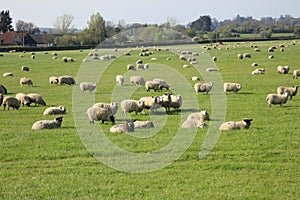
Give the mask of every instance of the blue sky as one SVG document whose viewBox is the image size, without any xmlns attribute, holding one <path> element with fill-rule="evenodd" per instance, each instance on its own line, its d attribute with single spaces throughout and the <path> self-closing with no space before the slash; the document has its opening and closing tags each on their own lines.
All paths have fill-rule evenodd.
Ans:
<svg viewBox="0 0 300 200">
<path fill-rule="evenodd" d="M 248 1 L 224 0 L 139 0 L 86 0 L 82 1 L 74 0 L 28 0 L 24 1 L 20 0 L 1 0 L 0 6 L 0 10 L 10 10 L 14 25 L 17 20 L 22 20 L 27 22 L 31 22 L 40 27 L 53 27 L 53 23 L 57 17 L 66 14 L 70 14 L 74 16 L 73 25 L 77 28 L 83 28 L 87 27 L 87 22 L 92 14 L 98 12 L 103 16 L 105 20 L 116 23 L 120 20 L 124 20 L 127 24 L 135 22 L 142 23 L 155 23 L 160 24 L 166 21 L 166 17 L 174 17 L 182 24 L 186 24 L 197 19 L 202 15 L 208 15 L 220 21 L 227 19 L 231 19 L 238 14 L 242 16 L 252 16 L 257 19 L 268 16 L 279 18 L 280 15 L 289 14 L 295 17 L 300 17 L 300 0 L 252 0 Z"/>
</svg>

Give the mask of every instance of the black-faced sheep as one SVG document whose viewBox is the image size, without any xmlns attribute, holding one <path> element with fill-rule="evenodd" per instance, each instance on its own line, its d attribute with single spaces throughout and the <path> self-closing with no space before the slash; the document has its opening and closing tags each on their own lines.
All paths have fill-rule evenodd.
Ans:
<svg viewBox="0 0 300 200">
<path fill-rule="evenodd" d="M 224 122 L 219 128 L 219 130 L 226 131 L 232 130 L 249 129 L 249 128 L 251 124 L 252 119 L 245 118 L 241 121 L 234 121 Z"/>
<path fill-rule="evenodd" d="M 86 113 L 87 113 L 88 117 L 90 121 L 90 123 L 94 123 L 96 121 L 101 121 L 103 125 L 104 121 L 112 121 L 110 122 L 115 123 L 115 119 L 111 112 L 107 109 L 98 107 L 97 106 L 93 106 L 89 108 Z"/>
<path fill-rule="evenodd" d="M 116 102 L 109 103 L 99 102 L 100 103 L 96 103 L 92 106 L 94 106 L 102 108 L 109 110 L 112 114 L 114 116 L 115 116 L 118 110 L 118 103 Z"/>
<path fill-rule="evenodd" d="M 278 66 L 277 69 L 277 73 L 282 74 L 288 74 L 289 70 L 290 70 L 289 66 Z"/>
<path fill-rule="evenodd" d="M 150 110 L 150 113 L 153 113 L 157 111 L 157 108 L 161 107 L 161 97 L 159 96 L 154 96 L 156 97 L 150 96 L 146 96 L 148 97 L 142 97 L 138 100 L 144 102 L 144 110 L 146 109 Z"/>
<path fill-rule="evenodd" d="M 205 83 L 200 83 L 202 82 L 194 84 L 194 89 L 197 95 L 198 95 L 199 92 L 205 92 L 206 95 L 208 95 L 208 93 L 212 90 L 213 86 L 213 82 Z"/>
<path fill-rule="evenodd" d="M 293 79 L 295 79 L 296 78 L 297 80 L 299 75 L 300 77 L 300 70 L 294 70 L 293 73 Z"/>
<path fill-rule="evenodd" d="M 14 111 L 14 109 L 19 109 L 20 105 L 20 101 L 16 98 L 12 96 L 6 96 L 5 98 L 4 96 L 3 102 L 3 106 L 5 111 L 6 106 L 9 111 L 9 107 L 12 107 Z"/>
<path fill-rule="evenodd" d="M 35 93 L 31 93 L 26 95 L 28 96 L 30 100 L 30 104 L 33 103 L 35 103 L 35 106 L 40 105 L 46 106 L 46 102 L 44 100 L 41 95 Z"/>
<path fill-rule="evenodd" d="M 224 83 L 223 89 L 224 87 L 224 93 L 233 91 L 233 92 L 237 93 L 242 87 L 242 85 L 238 83 Z"/>
<path fill-rule="evenodd" d="M 121 133 L 134 132 L 134 122 L 132 121 L 128 121 L 127 123 L 123 124 L 118 124 L 111 127 L 110 130 L 111 133 Z"/>
<path fill-rule="evenodd" d="M 32 127 L 32 130 L 50 129 L 58 128 L 61 127 L 63 119 L 63 117 L 58 117 L 53 120 L 41 120 L 34 123 Z"/>
<path fill-rule="evenodd" d="M 155 90 L 153 91 L 161 90 L 160 85 L 159 83 L 151 81 L 146 81 L 145 83 L 145 87 L 147 92 L 150 92 L 151 89 Z"/>
<path fill-rule="evenodd" d="M 76 82 L 73 77 L 69 76 L 62 76 L 58 77 L 58 82 L 61 86 L 62 84 L 75 85 L 76 83 Z"/>
<path fill-rule="evenodd" d="M 58 77 L 54 76 L 50 76 L 52 77 L 49 77 L 49 82 L 51 85 L 54 84 L 58 84 L 59 80 Z"/>
<path fill-rule="evenodd" d="M 292 96 L 295 96 L 297 94 L 299 86 L 296 86 L 288 87 L 281 86 L 277 88 L 277 94 L 283 95 L 283 94 L 287 92 L 288 94 L 289 92 L 290 100 L 294 97 Z"/>
<path fill-rule="evenodd" d="M 23 106 L 23 107 L 25 106 L 23 105 L 30 106 L 30 99 L 26 94 L 22 93 L 18 93 L 17 92 L 16 97 L 20 102 Z"/>
<path fill-rule="evenodd" d="M 26 77 L 22 77 L 24 78 L 20 78 L 20 86 L 23 87 L 23 85 L 27 84 L 29 86 L 33 86 L 33 83 L 31 79 Z"/>
<path fill-rule="evenodd" d="M 145 104 L 145 102 L 144 101 L 130 100 L 125 100 L 121 101 L 121 106 L 122 114 L 125 115 L 127 114 L 125 113 L 135 112 L 137 116 L 138 114 L 138 113 L 143 111 Z"/>
<path fill-rule="evenodd" d="M 267 103 L 270 108 L 272 104 L 280 104 L 280 108 L 281 106 L 282 108 L 284 103 L 285 105 L 288 99 L 289 94 L 288 92 L 284 92 L 286 93 L 282 95 L 274 94 L 268 94 L 266 98 Z"/>
<path fill-rule="evenodd" d="M 52 115 L 65 114 L 66 112 L 66 108 L 63 106 L 60 106 L 56 107 L 50 107 L 46 109 L 43 113 L 43 115 Z"/>
</svg>

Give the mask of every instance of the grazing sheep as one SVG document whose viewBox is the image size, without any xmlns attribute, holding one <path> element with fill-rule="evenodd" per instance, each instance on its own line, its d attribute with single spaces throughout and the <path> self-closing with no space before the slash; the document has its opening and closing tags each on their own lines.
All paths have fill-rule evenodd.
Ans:
<svg viewBox="0 0 300 200">
<path fill-rule="evenodd" d="M 30 106 L 30 99 L 26 94 L 22 93 L 17 93 L 15 97 L 18 99 L 23 106 L 24 108 L 24 105 L 29 106 Z"/>
<path fill-rule="evenodd" d="M 251 58 L 251 54 L 249 53 L 244 53 L 243 57 L 246 58 Z"/>
<path fill-rule="evenodd" d="M 192 114 L 188 115 L 187 120 L 192 120 L 205 121 L 209 121 L 210 119 L 210 118 L 209 114 L 207 110 L 203 110 L 203 111 L 191 113 Z"/>
<path fill-rule="evenodd" d="M 140 76 L 131 76 L 130 79 L 130 83 L 133 85 L 144 85 L 145 83 L 144 78 Z"/>
<path fill-rule="evenodd" d="M 183 123 L 181 127 L 184 128 L 190 128 L 194 127 L 199 128 L 203 128 L 209 126 L 203 121 L 201 121 L 193 119 L 191 120 L 187 120 Z"/>
<path fill-rule="evenodd" d="M 121 133 L 134 132 L 134 122 L 132 121 L 128 121 L 127 123 L 123 124 L 118 124 L 111 127 L 110 130 L 111 133 Z"/>
<path fill-rule="evenodd" d="M 172 104 L 171 94 L 167 93 L 164 93 L 161 97 L 161 106 L 165 108 L 166 112 L 166 114 L 169 114 L 170 112 L 171 102 Z"/>
<path fill-rule="evenodd" d="M 116 114 L 118 110 L 118 103 L 116 102 L 109 103 L 99 102 L 101 103 L 96 103 L 92 106 L 103 108 L 109 110 L 112 114 L 113 116 L 116 115 Z"/>
<path fill-rule="evenodd" d="M 83 82 L 81 83 L 80 84 L 80 89 L 81 93 L 85 93 L 83 92 L 88 91 L 91 93 L 97 86 L 97 83 L 91 82 Z"/>
<path fill-rule="evenodd" d="M 266 98 L 267 103 L 269 106 L 270 108 L 272 104 L 280 104 L 280 107 L 283 107 L 283 103 L 284 104 L 287 102 L 289 94 L 290 93 L 286 92 L 282 95 L 274 94 L 268 94 Z"/>
<path fill-rule="evenodd" d="M 178 111 L 178 110 L 182 105 L 182 96 L 180 95 L 171 95 L 170 98 L 171 96 L 171 100 L 170 107 L 173 108 Z"/>
<path fill-rule="evenodd" d="M 294 70 L 293 73 L 293 79 L 295 79 L 296 78 L 297 80 L 299 75 L 300 77 L 300 70 Z"/>
<path fill-rule="evenodd" d="M 62 84 L 75 85 L 76 83 L 76 82 L 73 77 L 69 76 L 65 76 L 67 75 L 58 77 L 58 82 L 61 86 Z"/>
<path fill-rule="evenodd" d="M 46 103 L 43 99 L 41 95 L 35 93 L 31 93 L 26 95 L 28 96 L 30 100 L 30 104 L 33 103 L 35 103 L 35 107 L 37 104 L 38 106 L 41 105 L 46 106 Z"/>
<path fill-rule="evenodd" d="M 242 87 L 242 85 L 238 83 L 224 83 L 223 89 L 224 87 L 224 93 L 233 91 L 233 92 L 237 93 Z"/>
<path fill-rule="evenodd" d="M 31 79 L 26 77 L 22 77 L 24 78 L 20 78 L 20 85 L 22 88 L 24 84 L 27 84 L 29 86 L 33 86 L 33 83 Z"/>
<path fill-rule="evenodd" d="M 252 119 L 246 118 L 245 118 L 241 121 L 232 121 L 224 122 L 219 128 L 219 130 L 226 131 L 232 130 L 249 129 L 249 128 L 251 124 Z"/>
<path fill-rule="evenodd" d="M 11 72 L 7 72 L 3 74 L 3 77 L 13 76 L 13 73 Z"/>
<path fill-rule="evenodd" d="M 159 83 L 151 81 L 146 81 L 145 83 L 146 91 L 149 92 L 150 92 L 151 89 L 155 90 L 153 91 L 161 90 L 160 85 Z"/>
<path fill-rule="evenodd" d="M 137 60 L 136 62 L 136 66 L 138 64 L 143 64 L 143 61 L 141 60 Z"/>
<path fill-rule="evenodd" d="M 268 48 L 268 52 L 274 52 L 275 49 L 277 49 L 277 47 L 273 46 Z"/>
<path fill-rule="evenodd" d="M 117 75 L 116 78 L 116 83 L 118 86 L 122 86 L 124 82 L 124 77 L 121 75 Z"/>
<path fill-rule="evenodd" d="M 29 71 L 29 67 L 25 66 L 22 66 L 21 69 L 23 71 Z"/>
<path fill-rule="evenodd" d="M 179 59 L 182 60 L 186 61 L 187 60 L 186 56 L 182 55 L 181 56 L 180 54 Z"/>
<path fill-rule="evenodd" d="M 127 65 L 127 70 L 129 70 L 136 71 L 136 67 L 134 65 L 130 64 Z"/>
<path fill-rule="evenodd" d="M 137 128 L 154 128 L 154 123 L 151 121 L 136 121 L 138 120 L 134 121 L 134 126 L 135 130 Z"/>
<path fill-rule="evenodd" d="M 194 89 L 197 95 L 200 93 L 198 92 L 205 92 L 206 95 L 208 95 L 208 93 L 212 90 L 213 84 L 213 82 L 205 83 L 200 83 L 202 82 L 194 84 Z"/>
<path fill-rule="evenodd" d="M 208 68 L 207 67 L 206 72 L 217 72 L 219 70 L 215 68 Z"/>
<path fill-rule="evenodd" d="M 252 75 L 263 74 L 265 74 L 265 69 L 261 68 L 259 68 L 255 69 L 253 72 L 252 70 Z"/>
<path fill-rule="evenodd" d="M 243 59 L 244 58 L 243 54 L 237 54 L 237 58 L 239 59 Z"/>
<path fill-rule="evenodd" d="M 127 112 L 129 113 L 131 112 L 135 112 L 137 116 L 138 114 L 138 112 L 142 112 L 144 108 L 145 105 L 144 101 L 130 100 L 123 100 L 121 103 L 121 108 L 123 116 L 124 114 L 125 116 Z"/>
<path fill-rule="evenodd" d="M 7 90 L 5 86 L 0 84 L 0 94 L 5 95 L 3 94 L 7 94 Z"/>
<path fill-rule="evenodd" d="M 200 77 L 195 76 L 191 77 L 191 80 L 194 81 L 199 81 L 201 79 L 199 78 Z"/>
<path fill-rule="evenodd" d="M 4 98 L 2 94 L 0 92 L 0 106 L 1 106 L 3 102 L 3 98 Z"/>
<path fill-rule="evenodd" d="M 58 77 L 54 76 L 50 76 L 52 77 L 49 77 L 49 82 L 51 85 L 54 84 L 58 84 L 59 80 Z"/>
<path fill-rule="evenodd" d="M 63 119 L 63 117 L 58 117 L 53 120 L 41 120 L 34 123 L 32 127 L 32 130 L 50 129 L 58 128 L 61 127 Z"/>
<path fill-rule="evenodd" d="M 295 96 L 297 94 L 299 86 L 296 86 L 288 87 L 281 86 L 277 88 L 277 94 L 282 95 L 287 92 L 288 94 L 289 92 L 290 100 L 292 100 L 293 96 Z"/>
<path fill-rule="evenodd" d="M 165 80 L 157 78 L 156 78 L 152 80 L 154 83 L 158 83 L 160 86 L 159 85 L 160 89 L 161 91 L 162 89 L 163 88 L 167 88 L 165 89 L 169 90 L 169 86 L 166 82 Z"/>
<path fill-rule="evenodd" d="M 272 55 L 268 56 L 268 59 L 273 59 L 274 57 L 275 56 Z"/>
<path fill-rule="evenodd" d="M 215 62 L 217 61 L 217 57 L 215 56 L 211 58 L 213 59 L 212 60 Z"/>
<path fill-rule="evenodd" d="M 110 122 L 115 123 L 115 119 L 112 113 L 108 110 L 104 108 L 101 108 L 97 106 L 93 106 L 89 108 L 86 113 L 87 113 L 88 117 L 90 121 L 90 123 L 94 123 L 94 121 L 102 121 L 102 125 L 104 122 L 105 121 L 112 121 Z"/>
<path fill-rule="evenodd" d="M 151 96 L 152 97 L 148 96 L 150 97 L 142 97 L 138 100 L 144 102 L 144 110 L 147 109 L 149 109 L 151 113 L 156 112 L 157 110 L 157 108 L 161 107 L 161 98 L 158 96 L 155 97 Z"/>
<path fill-rule="evenodd" d="M 63 106 L 59 106 L 57 107 L 50 107 L 46 109 L 45 110 L 43 113 L 43 115 L 50 115 L 65 114 L 66 112 L 66 108 Z"/>
<path fill-rule="evenodd" d="M 277 68 L 277 72 L 280 74 L 288 74 L 289 70 L 290 70 L 289 66 L 278 66 Z"/>
<path fill-rule="evenodd" d="M 20 105 L 20 101 L 16 98 L 12 96 L 6 96 L 5 98 L 4 96 L 3 102 L 3 106 L 5 111 L 6 105 L 9 111 L 9 107 L 12 107 L 14 111 L 14 109 L 19 109 Z"/>
</svg>

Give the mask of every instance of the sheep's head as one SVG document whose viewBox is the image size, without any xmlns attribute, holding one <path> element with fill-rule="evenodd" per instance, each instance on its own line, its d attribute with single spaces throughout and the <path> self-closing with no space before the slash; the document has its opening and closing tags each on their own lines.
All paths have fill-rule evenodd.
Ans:
<svg viewBox="0 0 300 200">
<path fill-rule="evenodd" d="M 244 118 L 243 121 L 244 122 L 246 123 L 246 127 L 249 128 L 251 124 L 251 121 L 254 119 L 248 118 Z"/>
<path fill-rule="evenodd" d="M 63 117 L 58 117 L 54 119 L 55 121 L 61 123 L 63 121 Z"/>
</svg>

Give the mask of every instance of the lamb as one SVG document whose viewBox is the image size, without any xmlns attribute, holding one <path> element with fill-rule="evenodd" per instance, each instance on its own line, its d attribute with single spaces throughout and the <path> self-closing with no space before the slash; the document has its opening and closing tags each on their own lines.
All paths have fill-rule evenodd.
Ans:
<svg viewBox="0 0 300 200">
<path fill-rule="evenodd" d="M 20 78 L 20 85 L 22 88 L 24 84 L 27 84 L 29 86 L 33 86 L 33 83 L 31 79 L 26 77 L 22 77 L 24 78 Z"/>
<path fill-rule="evenodd" d="M 299 86 L 296 86 L 288 87 L 281 86 L 277 88 L 277 94 L 281 95 L 285 93 L 285 92 L 289 93 L 290 99 L 291 101 L 294 95 L 295 96 L 297 93 Z"/>
<path fill-rule="evenodd" d="M 124 114 L 125 116 L 127 112 L 135 112 L 137 116 L 138 114 L 138 112 L 142 112 L 142 109 L 143 111 L 145 105 L 144 101 L 130 100 L 123 100 L 121 103 L 121 108 L 123 116 Z"/>
<path fill-rule="evenodd" d="M 189 120 L 194 120 L 205 121 L 209 121 L 210 119 L 210 118 L 209 114 L 207 110 L 203 110 L 203 111 L 191 113 L 187 118 Z"/>
<path fill-rule="evenodd" d="M 58 128 L 61 127 L 63 119 L 63 117 L 58 117 L 53 120 L 41 120 L 34 123 L 32 127 L 32 130 L 50 129 Z"/>
<path fill-rule="evenodd" d="M 158 83 L 160 86 L 159 85 L 161 91 L 162 88 L 167 88 L 165 89 L 169 90 L 169 86 L 166 82 L 165 80 L 157 78 L 156 78 L 152 80 L 154 83 Z"/>
<path fill-rule="evenodd" d="M 91 106 L 93 107 L 88 108 L 87 112 L 86 112 L 90 121 L 90 123 L 94 123 L 96 121 L 102 121 L 102 125 L 104 122 L 105 121 L 112 121 L 110 122 L 115 123 L 115 119 L 113 115 L 108 109 L 102 108 L 95 106 Z"/>
<path fill-rule="evenodd" d="M 97 86 L 97 83 L 91 82 L 83 82 L 81 83 L 80 84 L 80 89 L 81 93 L 85 93 L 83 92 L 88 91 L 91 93 Z"/>
<path fill-rule="evenodd" d="M 130 79 L 130 83 L 133 85 L 144 85 L 145 83 L 144 78 L 140 76 L 131 76 Z"/>
<path fill-rule="evenodd" d="M 7 94 L 7 90 L 5 86 L 0 84 L 0 94 L 5 95 L 3 94 Z"/>
<path fill-rule="evenodd" d="M 300 77 L 300 70 L 294 70 L 293 73 L 293 79 L 295 79 L 296 78 L 297 80 L 299 75 Z"/>
<path fill-rule="evenodd" d="M 130 64 L 127 65 L 127 70 L 130 71 L 128 70 L 136 71 L 136 67 L 134 65 Z"/>
<path fill-rule="evenodd" d="M 205 92 L 206 95 L 208 95 L 208 93 L 212 90 L 213 84 L 213 82 L 203 83 L 199 82 L 201 83 L 198 83 L 194 84 L 194 89 L 197 95 L 198 95 L 199 92 Z"/>
<path fill-rule="evenodd" d="M 60 85 L 65 84 L 72 85 L 76 85 L 76 82 L 73 77 L 65 75 L 66 76 L 62 76 L 58 77 L 58 82 Z"/>
<path fill-rule="evenodd" d="M 18 99 L 23 106 L 24 108 L 24 105 L 29 106 L 30 106 L 30 99 L 26 94 L 22 93 L 17 93 L 15 97 Z"/>
<path fill-rule="evenodd" d="M 19 109 L 20 105 L 20 101 L 16 98 L 12 96 L 6 96 L 5 98 L 4 96 L 3 102 L 3 106 L 5 111 L 6 105 L 9 111 L 9 107 L 12 107 L 14 111 L 14 109 Z"/>
<path fill-rule="evenodd" d="M 59 80 L 58 77 L 54 76 L 50 76 L 52 77 L 49 77 L 49 82 L 51 85 L 54 84 L 58 84 Z"/>
<path fill-rule="evenodd" d="M 22 71 L 29 71 L 29 67 L 25 66 L 23 66 L 21 67 Z"/>
<path fill-rule="evenodd" d="M 252 119 L 248 118 L 245 118 L 241 121 L 232 121 L 224 122 L 219 128 L 219 130 L 225 131 L 236 130 L 245 129 L 249 129 L 249 128 L 251 124 Z"/>
<path fill-rule="evenodd" d="M 238 83 L 232 83 L 226 82 L 228 83 L 224 83 L 223 89 L 224 87 L 224 93 L 232 91 L 236 93 L 242 88 L 242 85 Z"/>
<path fill-rule="evenodd" d="M 43 115 L 50 115 L 65 114 L 66 112 L 66 108 L 63 106 L 59 106 L 57 107 L 50 107 L 46 109 L 45 110 L 43 113 Z"/>
<path fill-rule="evenodd" d="M 150 92 L 151 89 L 155 90 L 153 91 L 161 90 L 160 85 L 159 83 L 151 81 L 146 81 L 145 83 L 146 91 L 149 92 Z"/>
<path fill-rule="evenodd" d="M 138 120 L 134 121 L 134 126 L 135 130 L 137 128 L 154 128 L 154 123 L 151 121 L 136 121 Z"/>
<path fill-rule="evenodd" d="M 134 122 L 132 121 L 128 121 L 127 123 L 123 124 L 118 124 L 111 127 L 110 130 L 111 133 L 121 133 L 134 132 Z"/>
<path fill-rule="evenodd" d="M 35 103 L 35 107 L 37 104 L 38 106 L 41 105 L 46 106 L 46 102 L 44 100 L 41 95 L 35 93 L 31 93 L 26 95 L 28 96 L 30 100 L 30 104 L 33 103 Z"/>
<path fill-rule="evenodd" d="M 288 99 L 289 94 L 290 93 L 286 92 L 282 95 L 274 94 L 268 94 L 266 98 L 267 103 L 269 106 L 270 108 L 272 104 L 280 104 L 280 108 L 281 106 L 282 108 L 284 103 L 285 105 Z"/>
<path fill-rule="evenodd" d="M 265 69 L 261 68 L 259 68 L 255 69 L 253 72 L 252 70 L 252 75 L 263 74 L 265 74 Z"/>
<path fill-rule="evenodd" d="M 92 106 L 94 106 L 102 108 L 109 110 L 112 114 L 113 116 L 116 115 L 116 114 L 118 110 L 118 103 L 116 102 L 109 103 L 99 102 L 101 103 L 96 103 Z"/>
<path fill-rule="evenodd" d="M 13 73 L 11 72 L 7 72 L 3 74 L 3 77 L 13 76 Z"/>
<path fill-rule="evenodd" d="M 156 112 L 157 110 L 157 108 L 161 107 L 161 98 L 158 96 L 155 97 L 151 96 L 152 97 L 148 96 L 150 97 L 142 97 L 138 100 L 140 101 L 144 101 L 144 110 L 147 109 L 149 109 L 151 113 Z"/>
<path fill-rule="evenodd" d="M 116 78 L 116 82 L 118 86 L 122 86 L 124 82 L 124 77 L 121 75 L 117 75 Z"/>
<path fill-rule="evenodd" d="M 277 72 L 280 74 L 288 74 L 289 70 L 290 70 L 289 66 L 278 66 L 277 68 Z"/>
</svg>

